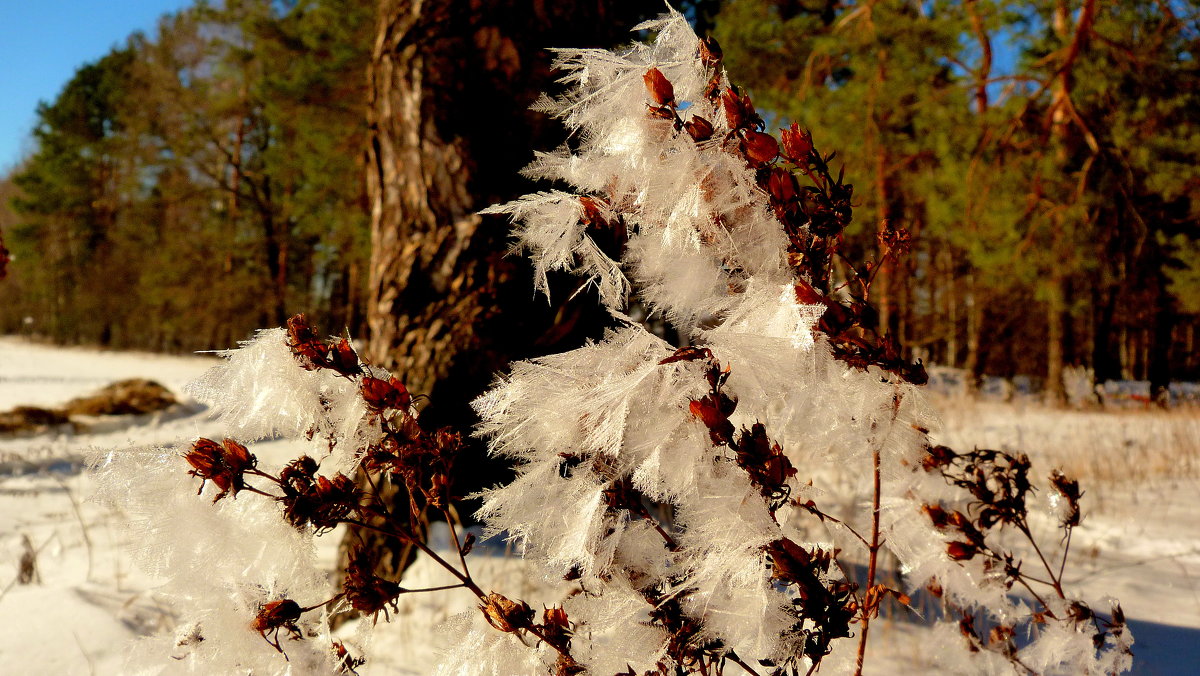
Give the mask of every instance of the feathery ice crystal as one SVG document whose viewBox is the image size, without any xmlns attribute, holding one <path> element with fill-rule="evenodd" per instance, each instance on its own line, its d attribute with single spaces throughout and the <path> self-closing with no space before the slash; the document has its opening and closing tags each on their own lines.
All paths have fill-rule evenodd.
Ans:
<svg viewBox="0 0 1200 676">
<path fill-rule="evenodd" d="M 572 580 L 578 591 L 539 616 L 527 603 L 478 588 L 466 567 L 471 541 L 455 542 L 461 566 L 438 557 L 409 529 L 409 518 L 448 508 L 457 435 L 421 428 L 412 398 L 399 380 L 360 361 L 346 340 L 323 341 L 299 319 L 284 330 L 263 331 L 197 384 L 195 394 L 219 413 L 229 440 L 199 440 L 189 449 L 112 453 L 97 459 L 106 498 L 122 505 L 142 531 L 142 562 L 163 575 L 188 628 L 174 639 L 146 642 L 142 664 L 220 672 L 311 673 L 356 664 L 327 632 L 324 613 L 346 606 L 385 616 L 406 588 L 375 576 L 367 553 L 355 555 L 346 587 L 330 597 L 313 555 L 312 536 L 340 523 L 365 523 L 414 541 L 480 598 L 480 613 L 438 674 L 548 674 L 807 673 L 821 664 L 837 673 L 860 671 L 871 619 L 889 598 L 905 606 L 914 590 L 935 589 L 947 619 L 938 631 L 949 664 L 980 671 L 1011 667 L 1022 673 L 1114 673 L 1129 668 L 1131 639 L 1117 608 L 1107 620 L 1064 592 L 1057 564 L 1031 577 L 1013 554 L 1013 538 L 1037 546 L 1027 509 L 1029 461 L 988 450 L 962 454 L 929 444 L 928 432 L 937 423 L 919 391 L 924 369 L 901 360 L 895 340 L 875 333 L 867 298 L 874 263 L 837 288 L 831 272 L 851 210 L 852 187 L 835 178 L 807 132 L 793 126 L 778 141 L 765 132 L 749 98 L 727 82 L 715 42 L 699 39 L 675 12 L 636 28 L 656 32 L 654 42 L 624 51 L 562 50 L 557 63 L 572 91 L 537 107 L 564 120 L 577 142 L 536 158 L 526 174 L 559 181 L 575 190 L 537 193 L 488 210 L 514 219 L 516 248 L 533 258 L 538 290 L 550 294 L 547 272 L 567 269 L 590 279 L 617 326 L 603 340 L 570 352 L 517 363 L 474 403 L 492 452 L 517 464 L 515 481 L 484 492 L 480 515 L 489 530 L 517 541 L 548 579 Z M 265 467 L 242 444 L 279 437 L 308 440 L 310 454 L 281 467 Z M 622 314 L 631 298 L 667 321 L 686 347 L 672 345 Z M 1067 532 L 1078 523 L 1078 485 L 1057 473 L 1051 480 Z M 398 516 L 367 490 L 383 479 L 404 483 L 411 503 Z M 879 564 L 885 550 L 898 560 L 907 590 L 882 585 Z M 879 239 L 887 256 L 903 252 L 907 235 L 887 230 Z M 195 495 L 195 477 L 211 483 L 217 501 Z M 355 471 L 374 478 L 366 487 L 347 478 Z"/>
</svg>

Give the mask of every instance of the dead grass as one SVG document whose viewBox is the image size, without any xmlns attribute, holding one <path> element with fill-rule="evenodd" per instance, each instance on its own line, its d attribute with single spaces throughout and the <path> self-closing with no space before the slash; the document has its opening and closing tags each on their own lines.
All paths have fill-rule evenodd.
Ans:
<svg viewBox="0 0 1200 676">
<path fill-rule="evenodd" d="M 1084 411 L 1048 408 L 1040 405 L 979 401 L 963 398 L 935 398 L 932 403 L 942 414 L 943 428 L 932 435 L 935 441 L 962 450 L 978 447 L 1028 453 L 1040 474 L 1055 467 L 1084 481 L 1121 483 L 1166 478 L 1200 478 L 1200 409 L 1192 407 L 1164 411 L 1158 410 Z"/>
</svg>

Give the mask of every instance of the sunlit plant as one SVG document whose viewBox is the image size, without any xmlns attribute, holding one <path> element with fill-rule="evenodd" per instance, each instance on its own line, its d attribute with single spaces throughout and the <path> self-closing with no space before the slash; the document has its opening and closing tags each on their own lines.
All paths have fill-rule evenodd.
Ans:
<svg viewBox="0 0 1200 676">
<path fill-rule="evenodd" d="M 536 104 L 569 127 L 572 143 L 537 157 L 526 173 L 567 186 L 489 209 L 514 220 L 514 248 L 532 257 L 538 290 L 550 294 L 548 272 L 565 269 L 587 277 L 614 321 L 606 337 L 577 350 L 513 364 L 474 405 L 482 421 L 475 433 L 518 468 L 516 480 L 481 493 L 485 532 L 508 537 L 547 578 L 572 581 L 574 592 L 542 610 L 475 581 L 468 557 L 476 537 L 455 526 L 455 461 L 463 440 L 457 430 L 427 429 L 402 379 L 363 362 L 345 338 L 324 339 L 299 316 L 235 350 L 194 389 L 222 418 L 228 437 L 150 453 L 111 453 L 98 464 L 108 498 L 142 519 L 144 561 L 167 577 L 188 625 L 174 640 L 153 644 L 147 654 L 206 671 L 352 670 L 360 661 L 327 631 L 327 614 L 343 607 L 386 619 L 403 593 L 474 593 L 481 609 L 459 648 L 446 653 L 440 674 L 751 674 L 862 673 L 873 619 L 889 603 L 905 614 L 917 589 L 935 592 L 941 615 L 942 658 L 953 668 L 979 672 L 1007 666 L 1021 673 L 1116 673 L 1129 668 L 1131 638 L 1118 608 L 1102 618 L 1061 585 L 1069 545 L 1055 558 L 1041 548 L 1028 512 L 1033 486 L 1028 459 L 985 449 L 962 453 L 929 443 L 936 419 L 923 400 L 923 366 L 905 361 L 894 337 L 876 331 L 870 285 L 884 261 L 907 250 L 908 233 L 888 227 L 879 236 L 881 259 L 859 264 L 844 255 L 843 230 L 851 222 L 853 189 L 798 125 L 770 136 L 749 97 L 728 82 L 715 41 L 698 39 L 679 13 L 637 27 L 657 36 L 626 51 L 562 50 L 557 62 L 571 91 Z M 370 551 L 354 552 L 344 587 L 330 593 L 313 559 L 311 539 L 342 523 L 373 529 L 410 543 L 447 570 L 457 583 L 417 590 L 377 575 Z M 263 467 L 245 444 L 278 436 L 308 439 L 312 452 L 279 468 Z M 1067 543 L 1080 518 L 1078 484 L 1055 472 L 1048 484 Z M 425 543 L 418 523 L 431 512 L 450 523 L 452 549 L 438 552 Z M 631 299 L 666 322 L 680 342 L 671 343 L 624 314 Z M 382 481 L 404 486 L 405 502 L 387 505 L 375 496 Z M 904 584 L 883 582 L 883 552 L 900 561 Z M 850 482 L 828 482 L 831 473 L 857 467 Z M 1025 563 L 1012 536 L 1036 557 Z"/>
</svg>

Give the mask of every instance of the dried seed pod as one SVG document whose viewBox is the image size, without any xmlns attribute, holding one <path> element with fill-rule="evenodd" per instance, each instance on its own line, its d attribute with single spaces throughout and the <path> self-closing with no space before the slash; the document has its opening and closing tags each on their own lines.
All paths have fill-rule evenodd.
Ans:
<svg viewBox="0 0 1200 676">
<path fill-rule="evenodd" d="M 310 326 L 304 314 L 298 314 L 288 319 L 287 324 L 288 345 L 296 358 L 306 370 L 315 370 L 325 367 L 326 362 L 324 345 L 317 335 L 316 331 Z"/>
<path fill-rule="evenodd" d="M 281 599 L 263 604 L 251 624 L 251 628 L 260 633 L 266 642 L 278 651 L 283 652 L 278 636 L 278 630 L 285 629 L 290 633 L 293 640 L 299 640 L 302 636 L 296 623 L 303 611 L 297 603 L 289 599 Z M 267 632 L 273 632 L 272 638 L 267 638 Z"/>
<path fill-rule="evenodd" d="M 955 561 L 965 561 L 974 558 L 978 552 L 978 548 L 971 544 L 957 541 L 953 541 L 947 544 L 947 553 L 950 558 Z"/>
<path fill-rule="evenodd" d="M 658 68 L 651 68 L 645 73 L 643 77 L 646 88 L 655 102 L 660 106 L 673 107 L 675 102 L 675 98 L 673 86 Z"/>
<path fill-rule="evenodd" d="M 542 632 L 546 642 L 563 650 L 568 649 L 571 635 L 571 631 L 566 612 L 562 607 L 550 607 L 543 610 Z"/>
<path fill-rule="evenodd" d="M 235 496 L 245 486 L 243 473 L 256 467 L 256 458 L 245 446 L 232 439 L 226 438 L 219 444 L 211 439 L 199 438 L 184 457 L 193 468 L 188 474 L 202 478 L 201 492 L 205 481 L 212 481 L 220 490 L 215 498 L 214 503 L 231 493 Z"/>
<path fill-rule="evenodd" d="M 504 632 L 512 632 L 529 627 L 534 616 L 534 611 L 524 602 L 515 602 L 497 593 L 493 592 L 484 598 L 483 602 L 479 607 L 484 614 L 486 620 L 495 628 Z"/>
<path fill-rule="evenodd" d="M 732 439 L 734 432 L 734 427 L 728 418 L 736 407 L 736 401 L 721 393 L 710 393 L 701 399 L 690 401 L 689 410 L 693 416 L 700 419 L 709 430 L 710 437 L 714 445 L 724 445 Z"/>
<path fill-rule="evenodd" d="M 412 398 L 405 385 L 393 376 L 386 380 L 364 375 L 360 385 L 361 394 L 368 407 L 375 411 L 381 411 L 385 409 L 401 410 L 406 411 L 411 406 Z"/>
<path fill-rule="evenodd" d="M 721 94 L 721 104 L 726 116 L 727 123 L 730 129 L 738 129 L 742 127 L 747 118 L 742 106 L 741 98 L 731 86 Z"/>
<path fill-rule="evenodd" d="M 323 476 L 304 475 L 298 471 L 285 476 L 281 473 L 281 484 L 285 494 L 277 499 L 284 504 L 284 516 L 294 527 L 301 528 L 311 522 L 317 533 L 327 532 L 358 512 L 362 493 L 350 477 L 339 473 L 331 479 Z"/>
<path fill-rule="evenodd" d="M 327 367 L 332 369 L 345 376 L 356 375 L 363 372 L 357 354 L 347 339 L 343 338 L 333 343 L 330 347 L 326 362 Z"/>
<path fill-rule="evenodd" d="M 698 115 L 693 115 L 688 121 L 684 123 L 684 128 L 695 142 L 701 142 L 710 139 L 714 133 L 714 129 L 711 123 L 704 118 Z"/>
<path fill-rule="evenodd" d="M 767 191 L 774 203 L 786 205 L 793 202 L 797 199 L 799 192 L 795 177 L 789 171 L 779 168 L 775 168 L 770 172 L 767 182 Z"/>
<path fill-rule="evenodd" d="M 301 615 L 301 608 L 296 602 L 289 599 L 281 599 L 263 604 L 258 614 L 252 622 L 252 627 L 257 631 L 263 632 L 287 626 L 298 620 Z"/>
<path fill-rule="evenodd" d="M 784 156 L 801 166 L 807 168 L 808 158 L 813 149 L 811 133 L 806 130 L 800 130 L 798 123 L 792 123 L 790 129 L 781 129 L 781 137 Z"/>
<path fill-rule="evenodd" d="M 387 619 L 387 609 L 396 610 L 397 599 L 404 589 L 397 583 L 384 579 L 375 574 L 373 561 L 366 549 L 357 549 L 351 554 L 344 581 L 345 597 L 352 607 L 366 614 L 373 615 L 382 611 Z"/>
<path fill-rule="evenodd" d="M 778 142 L 770 135 L 751 130 L 747 130 L 741 142 L 741 151 L 751 165 L 757 167 L 769 163 L 777 157 L 779 149 Z"/>
<path fill-rule="evenodd" d="M 1082 495 L 1077 480 L 1069 478 L 1055 469 L 1050 476 L 1051 485 L 1061 498 L 1066 501 L 1066 508 L 1061 519 L 1061 526 L 1066 527 L 1072 527 L 1080 525 L 1081 513 L 1079 502 Z"/>
<path fill-rule="evenodd" d="M 750 430 L 743 430 L 736 443 L 730 443 L 735 453 L 735 461 L 750 477 L 752 484 L 759 488 L 762 495 L 770 501 L 771 511 L 778 509 L 786 500 L 791 491 L 786 481 L 798 473 L 778 443 L 773 443 L 766 434 L 765 426 L 760 423 L 755 423 Z"/>
</svg>

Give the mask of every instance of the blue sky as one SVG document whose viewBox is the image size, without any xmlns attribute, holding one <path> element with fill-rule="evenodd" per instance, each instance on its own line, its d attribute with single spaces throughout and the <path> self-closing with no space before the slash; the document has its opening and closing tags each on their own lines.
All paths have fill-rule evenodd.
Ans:
<svg viewBox="0 0 1200 676">
<path fill-rule="evenodd" d="M 39 100 L 53 100 L 80 65 L 101 58 L 110 48 L 124 43 L 127 36 L 137 29 L 152 33 L 159 16 L 192 4 L 191 0 L 0 0 L 0 150 L 0 173 L 6 173 L 31 146 L 29 136 L 35 121 L 35 110 Z"/>
</svg>

